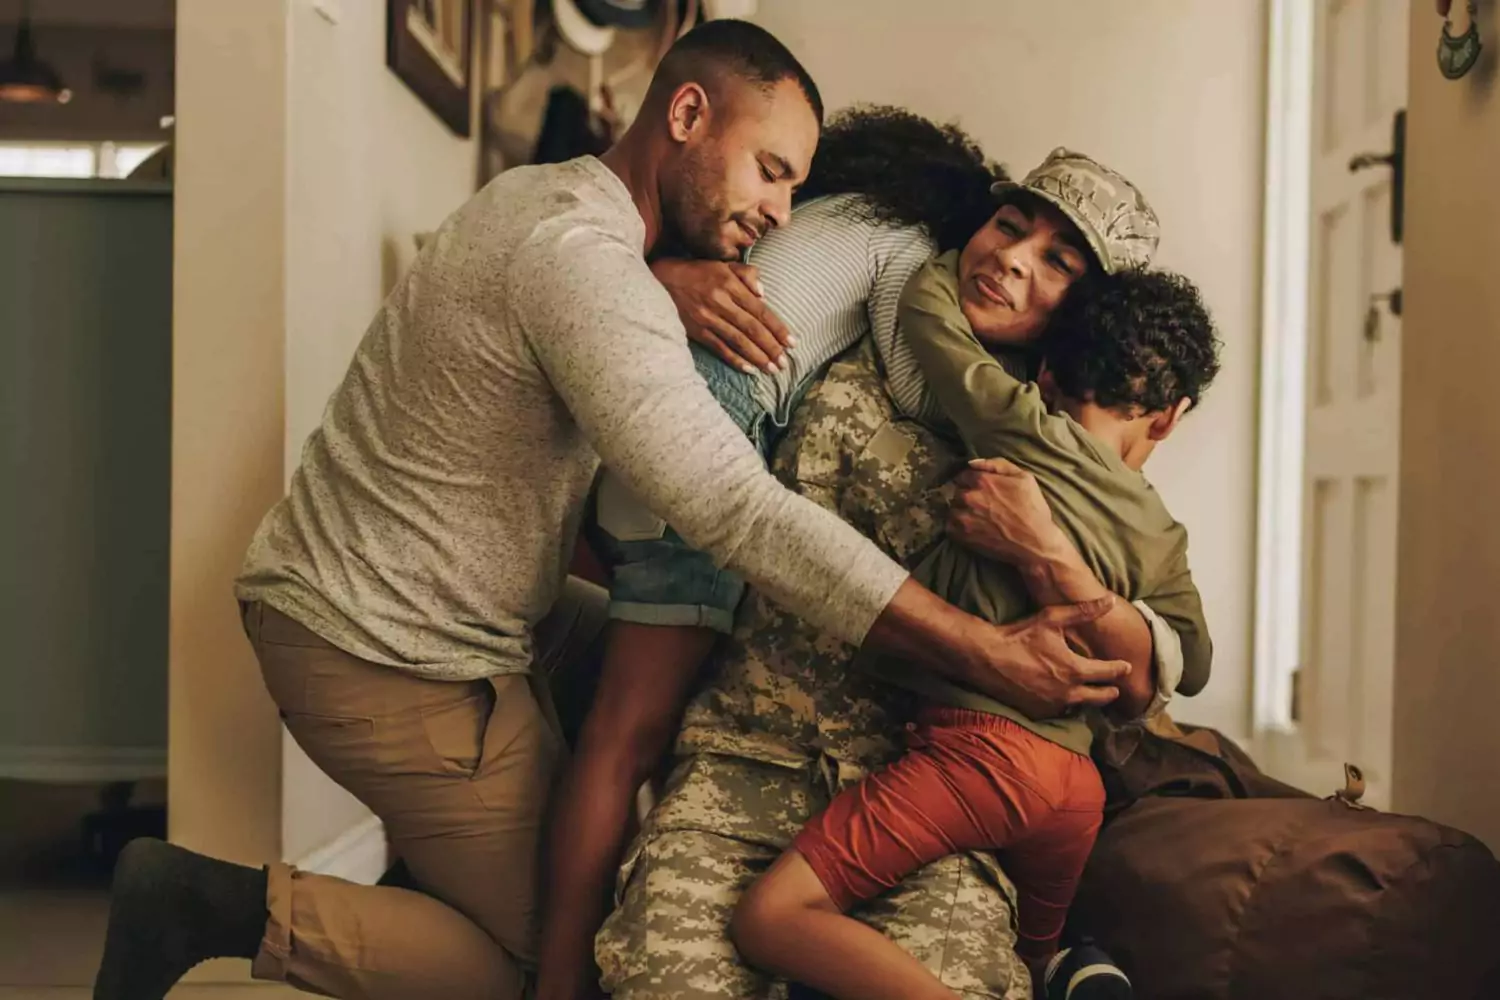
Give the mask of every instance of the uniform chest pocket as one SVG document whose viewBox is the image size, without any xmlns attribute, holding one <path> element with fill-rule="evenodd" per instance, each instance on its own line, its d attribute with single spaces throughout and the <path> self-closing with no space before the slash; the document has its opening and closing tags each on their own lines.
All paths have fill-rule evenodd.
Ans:
<svg viewBox="0 0 1500 1000">
<path fill-rule="evenodd" d="M 848 484 L 839 513 L 880 545 L 892 557 L 906 565 L 941 537 L 951 491 L 945 484 L 965 465 L 960 450 L 914 420 L 896 419 L 883 424 L 854 455 Z"/>
</svg>

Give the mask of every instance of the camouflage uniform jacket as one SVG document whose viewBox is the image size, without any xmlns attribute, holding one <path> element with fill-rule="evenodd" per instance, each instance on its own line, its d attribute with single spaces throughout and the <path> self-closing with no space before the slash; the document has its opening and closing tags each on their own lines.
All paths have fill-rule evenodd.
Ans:
<svg viewBox="0 0 1500 1000">
<path fill-rule="evenodd" d="M 785 986 L 743 965 L 728 938 L 729 917 L 740 892 L 771 863 L 833 795 L 898 755 L 911 697 L 853 668 L 854 651 L 752 591 L 739 610 L 736 628 L 685 715 L 675 771 L 621 866 L 614 911 L 595 944 L 606 987 L 622 1000 L 673 1000 L 702 995 L 751 1000 L 785 997 Z M 898 561 L 907 562 L 940 535 L 946 512 L 946 482 L 964 461 L 960 447 L 896 414 L 868 338 L 835 364 L 799 407 L 773 466 L 787 484 L 853 523 Z M 1032 995 L 1028 972 L 1015 956 L 1015 891 L 991 853 L 979 852 L 936 861 L 852 914 L 913 954 L 959 995 L 1024 1000 Z"/>
<path fill-rule="evenodd" d="M 911 697 L 852 667 L 856 649 L 829 636 L 752 590 L 739 611 L 734 633 L 721 650 L 702 690 L 689 702 L 676 748 L 679 759 L 705 754 L 750 760 L 795 770 L 814 768 L 831 791 L 847 786 L 900 753 L 900 734 L 911 709 Z M 906 563 L 940 537 L 947 509 L 948 479 L 965 464 L 961 446 L 900 415 L 885 390 L 875 353 L 867 338 L 836 362 L 799 408 L 774 458 L 773 470 L 790 487 L 851 522 L 897 561 Z M 786 833 L 775 820 L 758 832 L 753 817 L 694 815 L 689 825 L 719 833 L 784 844 Z M 689 819 L 675 813 L 679 801 L 695 799 L 692 774 L 681 773 L 648 822 L 648 828 L 678 828 Z"/>
<path fill-rule="evenodd" d="M 799 767 L 825 757 L 844 771 L 867 769 L 889 761 L 895 747 L 891 739 L 905 721 L 906 697 L 851 668 L 856 649 L 830 637 L 753 591 L 739 613 L 734 634 L 718 657 L 706 688 L 689 704 L 677 746 L 677 754 L 716 753 Z M 942 485 L 965 464 L 962 449 L 898 413 L 886 390 L 868 339 L 838 361 L 800 407 L 776 453 L 772 469 L 787 486 L 831 510 L 869 537 L 897 562 L 907 564 L 942 534 L 949 491 Z"/>
</svg>

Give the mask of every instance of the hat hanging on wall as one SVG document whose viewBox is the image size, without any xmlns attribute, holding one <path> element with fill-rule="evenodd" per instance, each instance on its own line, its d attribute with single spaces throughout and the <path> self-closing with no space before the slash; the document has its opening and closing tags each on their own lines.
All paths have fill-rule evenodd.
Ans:
<svg viewBox="0 0 1500 1000">
<path fill-rule="evenodd" d="M 584 55 L 601 55 L 614 43 L 616 29 L 634 29 L 651 27 L 656 21 L 660 0 L 551 0 L 554 22 L 564 42 Z"/>
<path fill-rule="evenodd" d="M 655 23 L 659 0 L 574 0 L 582 13 L 595 23 L 602 26 L 632 29 L 649 28 Z"/>
<path fill-rule="evenodd" d="M 614 42 L 616 29 L 632 30 L 651 27 L 656 22 L 661 0 L 551 0 L 554 23 L 564 42 L 584 55 L 598 55 L 607 51 Z M 758 0 L 701 0 L 702 20 L 730 18 L 747 20 L 757 12 Z M 683 30 L 691 26 L 694 19 L 689 16 L 678 21 Z"/>
<path fill-rule="evenodd" d="M 575 0 L 551 0 L 551 5 L 553 21 L 559 35 L 568 46 L 585 55 L 594 56 L 600 55 L 609 49 L 615 38 L 614 28 L 599 25 L 582 13 Z"/>
</svg>

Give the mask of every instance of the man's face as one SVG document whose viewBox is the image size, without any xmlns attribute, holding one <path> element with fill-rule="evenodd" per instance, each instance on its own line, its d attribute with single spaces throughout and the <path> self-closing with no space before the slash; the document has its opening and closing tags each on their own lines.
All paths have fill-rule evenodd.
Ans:
<svg viewBox="0 0 1500 1000">
<path fill-rule="evenodd" d="M 680 144 L 675 162 L 663 177 L 663 216 L 667 239 L 695 257 L 733 261 L 769 230 L 789 221 L 793 192 L 807 174 L 819 135 L 818 121 L 800 87 L 790 78 L 766 89 L 735 83 L 725 86 L 717 104 L 698 121 L 672 122 Z"/>
<path fill-rule="evenodd" d="M 1092 265 L 1092 257 L 1076 227 L 1061 212 L 1041 199 L 1024 199 L 1002 206 L 961 252 L 959 266 L 961 308 L 980 341 L 996 346 L 1019 345 L 1035 339 L 1042 332 L 1073 282 L 1084 276 Z"/>
</svg>

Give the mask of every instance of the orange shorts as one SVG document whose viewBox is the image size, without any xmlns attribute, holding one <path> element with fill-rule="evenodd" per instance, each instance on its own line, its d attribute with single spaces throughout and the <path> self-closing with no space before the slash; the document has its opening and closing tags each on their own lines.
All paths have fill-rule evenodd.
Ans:
<svg viewBox="0 0 1500 1000">
<path fill-rule="evenodd" d="M 1074 893 L 1099 829 L 1106 795 L 1093 761 L 1045 739 L 1005 717 L 960 709 L 929 707 L 911 727 L 910 749 L 898 761 L 840 794 L 802 830 L 792 845 L 805 857 L 836 905 L 844 911 L 897 885 L 907 874 L 949 854 L 978 850 L 996 850 L 1019 895 L 1020 954 L 1041 959 L 1055 951 Z"/>
</svg>

